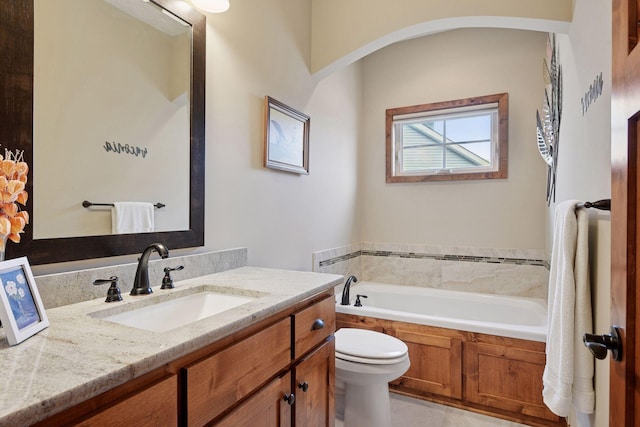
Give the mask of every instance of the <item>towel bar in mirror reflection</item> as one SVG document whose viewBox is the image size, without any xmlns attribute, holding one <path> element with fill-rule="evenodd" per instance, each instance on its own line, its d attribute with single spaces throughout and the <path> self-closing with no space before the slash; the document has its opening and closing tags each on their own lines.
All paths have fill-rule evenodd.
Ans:
<svg viewBox="0 0 640 427">
<path fill-rule="evenodd" d="M 114 203 L 96 203 L 90 202 L 86 200 L 82 202 L 82 206 L 85 208 L 94 207 L 92 206 L 109 207 L 114 207 Z M 154 204 L 154 207 L 159 209 L 165 207 L 166 205 L 162 203 L 159 202 Z"/>
<path fill-rule="evenodd" d="M 34 65 L 34 0 L 27 0 L 18 2 L 4 2 L 0 19 L 0 39 L 8 41 L 2 46 L 3 58 L 7 58 L 0 72 L 0 86 L 7 89 L 4 94 L 4 102 L 0 104 L 0 134 L 3 140 L 3 146 L 24 151 L 24 159 L 30 166 L 30 175 L 26 189 L 31 197 L 27 209 L 32 220 L 22 236 L 21 244 L 9 245 L 6 257 L 28 256 L 30 263 L 34 265 L 122 255 L 135 254 L 151 242 L 163 241 L 173 249 L 204 246 L 204 179 L 205 163 L 204 154 L 205 66 L 206 16 L 178 0 L 153 0 L 153 4 L 169 11 L 186 23 L 190 23 L 191 57 L 187 60 L 189 73 L 188 97 L 183 100 L 188 103 L 190 132 L 183 155 L 189 158 L 188 183 L 183 192 L 188 209 L 186 226 L 173 227 L 171 231 L 164 231 L 118 235 L 104 233 L 99 235 L 75 236 L 68 234 L 58 236 L 59 228 L 50 235 L 34 233 L 34 225 L 40 221 L 33 211 L 33 205 L 41 203 L 43 193 L 37 184 L 47 180 L 46 172 L 34 166 L 34 136 L 34 93 L 31 86 L 15 84 L 33 79 Z M 107 154 L 120 163 L 123 159 L 122 155 L 112 151 Z M 76 223 L 65 216 L 60 222 Z M 165 200 L 166 206 L 165 211 L 174 205 Z M 39 5 L 48 5 L 47 0 L 40 0 Z M 172 217 L 168 210 L 163 217 Z M 107 135 L 103 141 L 113 141 Z M 151 200 L 160 198 L 149 194 Z M 143 3 L 130 0 L 131 4 Z M 44 212 L 52 212 L 44 206 Z M 82 215 L 93 218 L 97 215 Z M 125 144 L 121 139 L 115 142 Z M 103 140 L 96 138 L 101 145 Z M 148 158 L 140 161 L 149 162 Z"/>
</svg>

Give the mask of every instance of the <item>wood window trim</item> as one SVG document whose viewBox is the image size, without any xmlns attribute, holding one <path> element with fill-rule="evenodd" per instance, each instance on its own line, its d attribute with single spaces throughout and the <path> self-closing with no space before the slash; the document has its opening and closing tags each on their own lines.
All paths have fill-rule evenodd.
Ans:
<svg viewBox="0 0 640 427">
<path fill-rule="evenodd" d="M 508 177 L 508 93 L 496 94 L 455 100 L 388 109 L 386 111 L 386 183 L 393 183 L 470 180 L 493 179 L 504 179 Z M 490 104 L 498 102 L 498 142 L 499 154 L 497 171 L 438 175 L 440 174 L 420 175 L 405 175 L 399 176 L 393 175 L 394 161 L 393 132 L 393 118 L 399 115 L 449 109 L 474 105 Z"/>
</svg>

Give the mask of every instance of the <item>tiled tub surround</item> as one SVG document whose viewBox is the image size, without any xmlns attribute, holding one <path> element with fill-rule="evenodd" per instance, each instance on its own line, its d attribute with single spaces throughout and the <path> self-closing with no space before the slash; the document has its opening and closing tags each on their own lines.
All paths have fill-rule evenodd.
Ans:
<svg viewBox="0 0 640 427">
<path fill-rule="evenodd" d="M 49 309 L 102 297 L 106 297 L 109 284 L 94 286 L 93 282 L 97 279 L 106 279 L 116 275 L 119 279 L 118 284 L 123 295 L 128 294 L 132 288 L 138 263 L 129 263 L 113 266 L 80 270 L 71 272 L 36 276 L 35 280 L 45 308 Z M 180 265 L 184 266 L 184 270 L 171 272 L 174 282 L 246 266 L 247 262 L 247 248 L 239 248 L 184 256 L 171 256 L 166 259 L 161 259 L 156 255 L 152 254 L 149 264 L 149 277 L 151 286 L 160 285 L 164 274 L 164 267 L 176 267 Z"/>
<path fill-rule="evenodd" d="M 310 296 L 334 287 L 341 282 L 342 276 L 248 267 L 244 267 L 201 277 L 175 282 L 176 289 L 164 291 L 155 286 L 153 295 L 131 297 L 123 292 L 124 302 L 107 303 L 101 298 L 47 310 L 50 327 L 16 346 L 9 347 L 4 336 L 0 331 L 0 364 L 3 368 L 3 378 L 0 389 L 0 425 L 22 426 L 29 425 L 142 375 L 270 316 Z M 163 333 L 155 333 L 128 327 L 96 318 L 87 314 L 117 306 L 124 307 L 141 299 L 151 299 L 205 284 L 230 288 L 249 294 L 269 294 L 249 303 L 208 318 Z"/>
<path fill-rule="evenodd" d="M 403 285 L 429 287 L 463 291 L 538 298 L 547 298 L 548 280 L 548 262 L 544 251 L 430 246 L 369 243 L 364 243 L 313 253 L 313 271 L 356 276 L 365 281 Z"/>
</svg>

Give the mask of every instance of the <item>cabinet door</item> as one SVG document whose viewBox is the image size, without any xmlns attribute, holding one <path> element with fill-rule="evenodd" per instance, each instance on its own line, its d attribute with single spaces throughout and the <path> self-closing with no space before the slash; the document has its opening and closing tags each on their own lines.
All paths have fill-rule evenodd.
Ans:
<svg viewBox="0 0 640 427">
<path fill-rule="evenodd" d="M 188 426 L 203 426 L 219 416 L 263 385 L 278 373 L 287 369 L 291 362 L 291 319 L 287 318 L 202 360 L 182 369 L 183 378 L 186 389 L 185 408 Z"/>
<path fill-rule="evenodd" d="M 284 376 L 275 379 L 269 383 L 227 415 L 214 425 L 218 427 L 238 427 L 242 426 L 259 427 L 291 427 L 291 405 L 288 403 L 287 398 L 291 392 L 291 375 L 288 371 Z"/>
<path fill-rule="evenodd" d="M 294 383 L 292 388 L 296 394 L 296 401 L 294 407 L 295 426 L 300 427 L 312 426 L 317 427 L 327 426 L 333 427 L 335 423 L 335 341 L 332 337 L 328 342 L 300 361 L 294 368 Z"/>
<path fill-rule="evenodd" d="M 545 355 L 544 350 L 536 351 L 529 349 L 517 348 L 514 343 L 507 345 L 468 342 L 464 345 L 465 385 L 465 399 L 472 402 L 529 416 L 558 421 L 558 417 L 547 409 L 542 400 L 542 378 L 545 361 Z"/>
<path fill-rule="evenodd" d="M 400 389 L 407 389 L 417 394 L 430 393 L 452 398 L 462 399 L 462 341 L 456 338 L 427 333 L 420 329 L 406 324 L 397 323 L 392 334 L 407 344 L 411 364 L 409 369 L 402 377 L 390 383 Z"/>
<path fill-rule="evenodd" d="M 114 426 L 178 426 L 177 375 L 172 376 L 134 394 L 85 420 L 74 425 L 87 427 Z"/>
</svg>

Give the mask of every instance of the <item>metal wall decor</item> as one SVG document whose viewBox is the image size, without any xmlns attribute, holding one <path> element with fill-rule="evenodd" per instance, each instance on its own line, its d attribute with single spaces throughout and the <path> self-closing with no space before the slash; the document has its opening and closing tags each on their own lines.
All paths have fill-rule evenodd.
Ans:
<svg viewBox="0 0 640 427">
<path fill-rule="evenodd" d="M 557 169 L 559 146 L 559 137 L 562 107 L 562 75 L 558 57 L 555 34 L 551 34 L 547 40 L 547 54 L 543 61 L 543 77 L 546 85 L 543 99 L 542 118 L 539 111 L 536 112 L 537 128 L 537 143 L 539 152 L 548 167 L 546 196 L 547 204 L 550 205 L 551 201 L 555 202 L 556 169 Z"/>
</svg>

